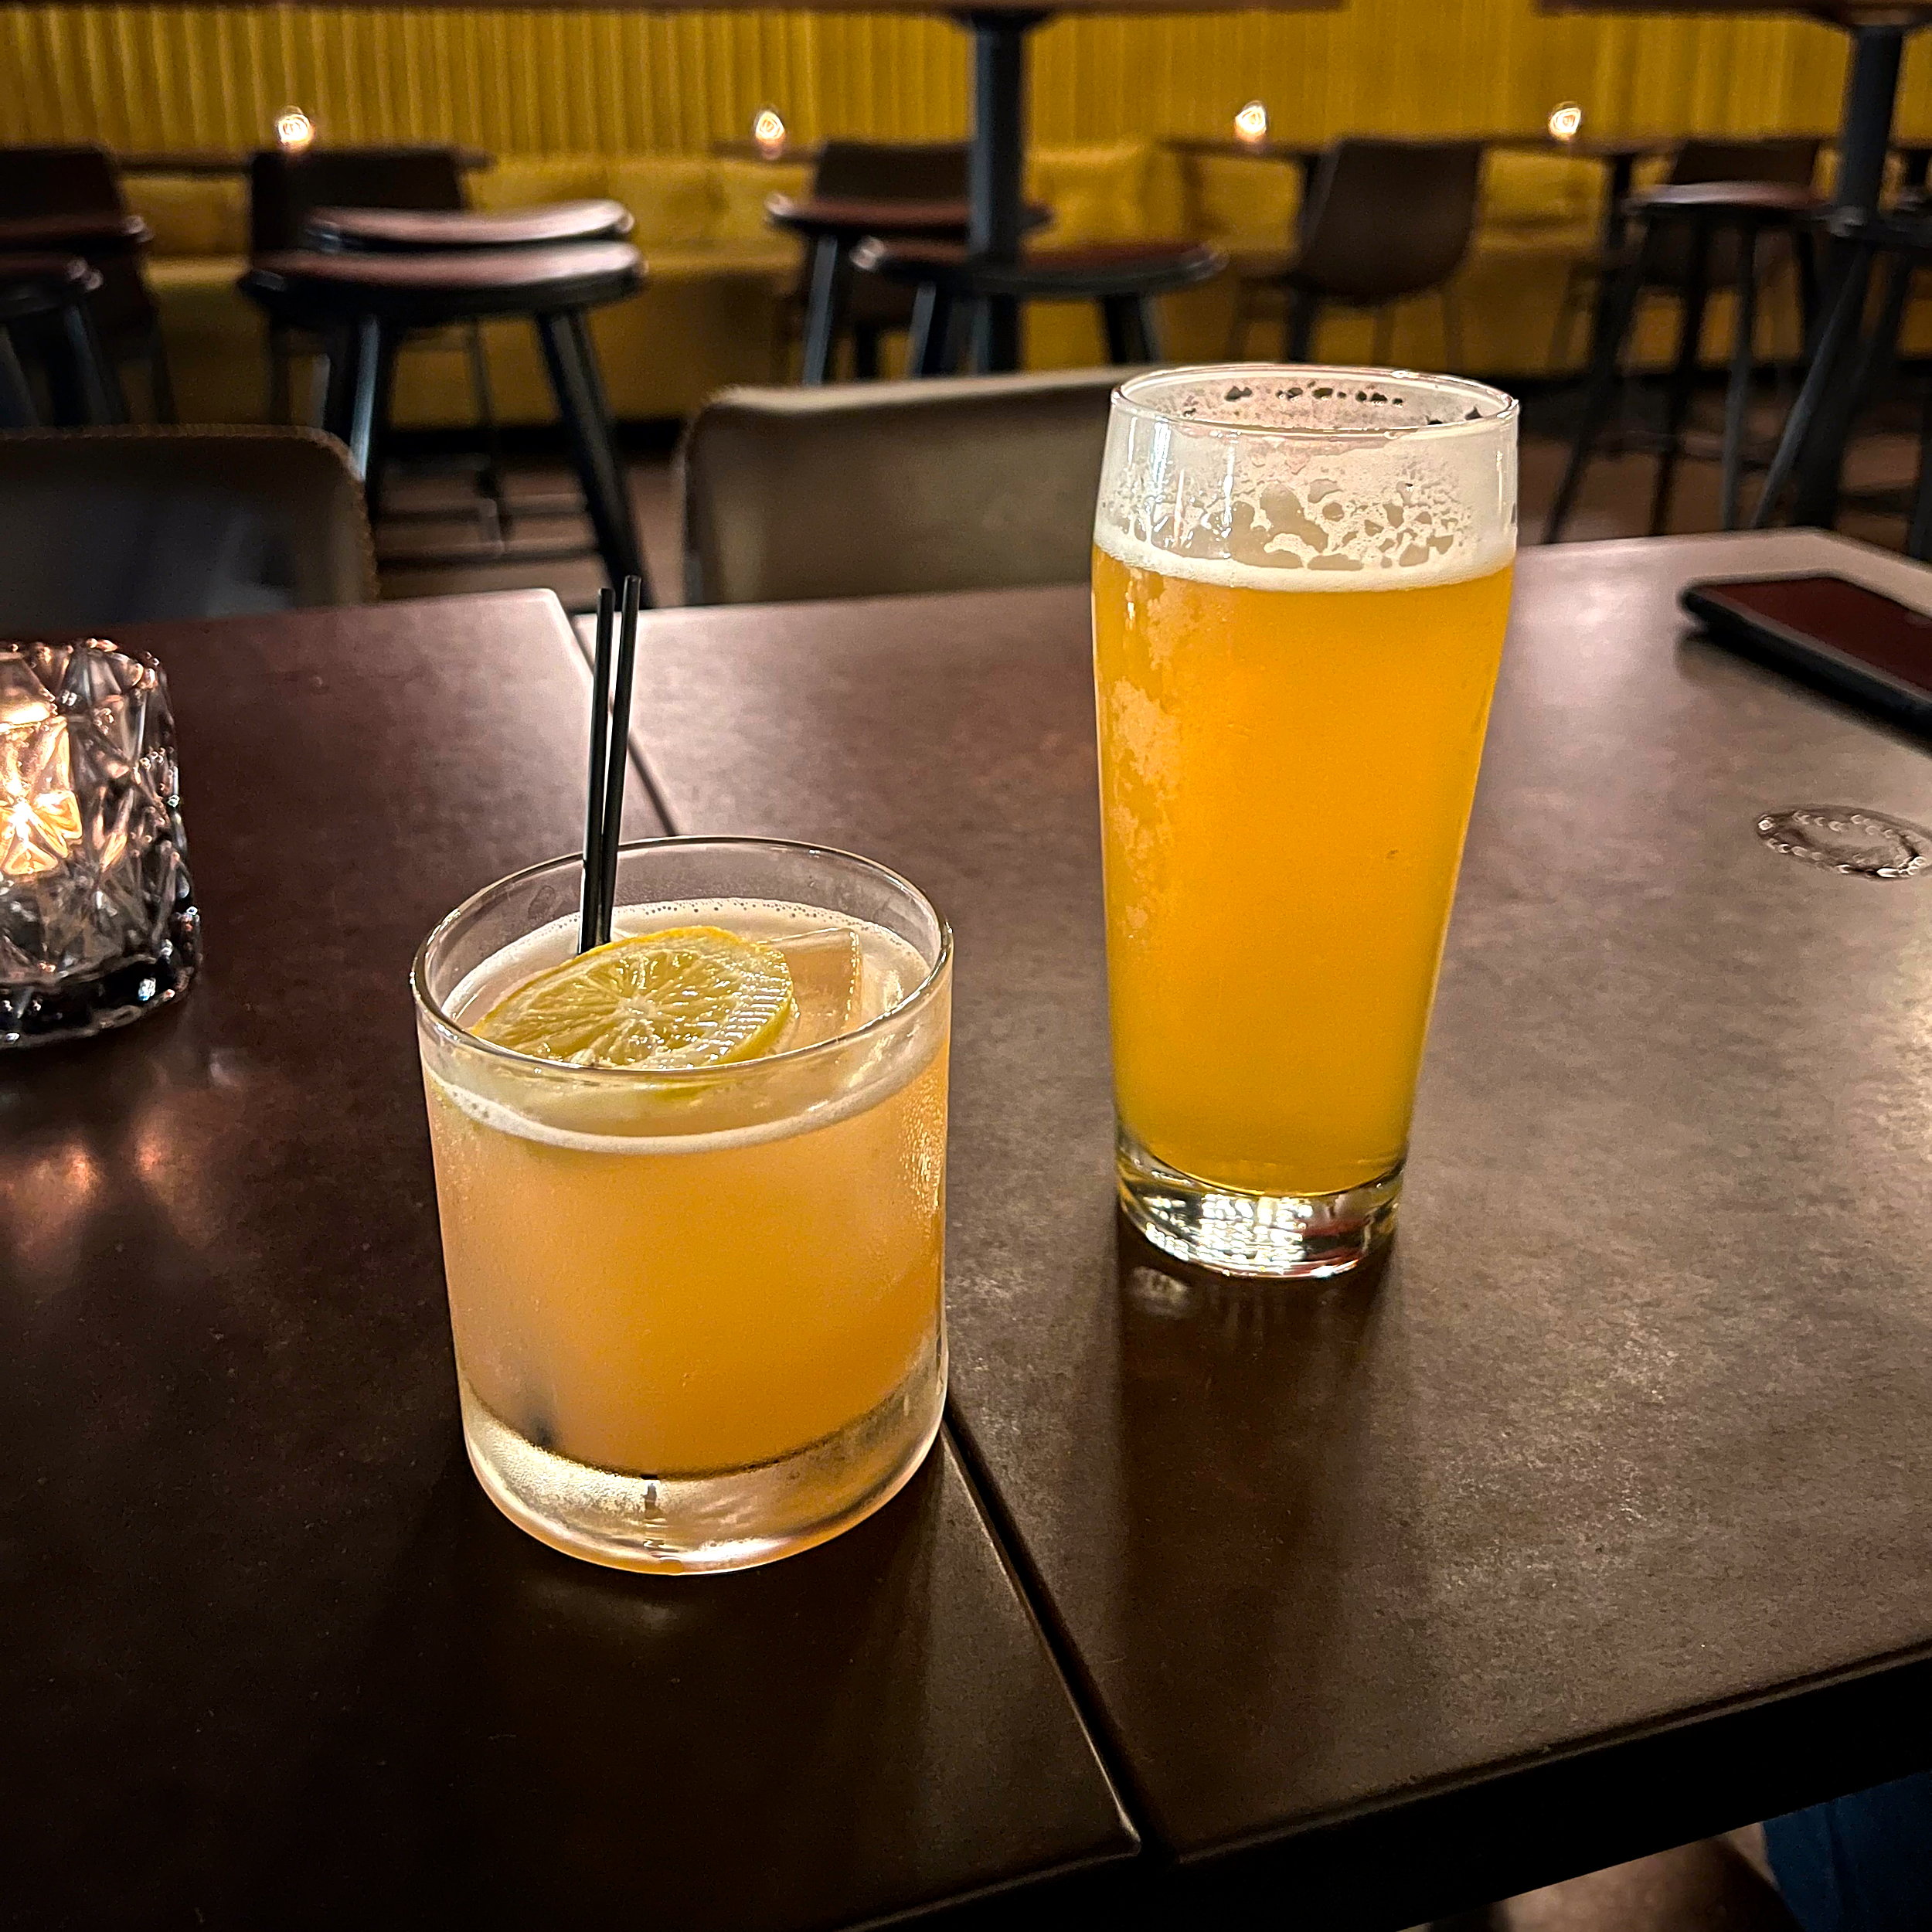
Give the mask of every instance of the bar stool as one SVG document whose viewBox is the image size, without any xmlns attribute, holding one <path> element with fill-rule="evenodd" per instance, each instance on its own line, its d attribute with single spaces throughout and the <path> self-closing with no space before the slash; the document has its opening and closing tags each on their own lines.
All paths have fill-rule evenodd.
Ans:
<svg viewBox="0 0 1932 1932">
<path fill-rule="evenodd" d="M 107 149 L 94 145 L 0 148 L 0 252 L 49 253 L 80 257 L 99 273 L 101 283 L 88 304 L 100 352 L 111 371 L 131 362 L 142 366 L 148 399 L 155 420 L 171 423 L 176 414 L 158 310 L 145 279 L 142 259 L 152 237 L 146 223 L 127 206 L 119 165 Z M 29 348 L 36 332 L 31 326 L 22 332 L 22 348 Z M 111 394 L 125 407 L 117 379 Z"/>
<path fill-rule="evenodd" d="M 907 359 L 910 374 L 927 376 L 950 372 L 958 366 L 955 323 L 963 311 L 972 319 L 983 307 L 1000 302 L 1093 301 L 1100 307 L 1111 362 L 1125 365 L 1157 361 L 1162 357 L 1153 298 L 1206 281 L 1226 267 L 1226 256 L 1209 246 L 1194 242 L 1151 240 L 1031 248 L 1009 263 L 973 257 L 963 246 L 933 242 L 888 242 L 872 236 L 853 252 L 855 264 L 917 291 Z"/>
<path fill-rule="evenodd" d="M 59 425 L 111 424 L 127 420 L 114 370 L 101 348 L 89 304 L 103 284 L 100 272 L 79 257 L 49 253 L 0 255 L 0 428 L 34 427 L 39 417 L 15 345 L 12 332 L 23 325 L 36 332 L 35 346 L 47 376 L 54 420 Z"/>
<path fill-rule="evenodd" d="M 614 199 L 587 198 L 507 210 L 322 206 L 311 211 L 304 228 L 304 243 L 325 251 L 428 253 L 448 250 L 515 248 L 624 239 L 634 226 L 630 210 Z M 577 505 L 527 497 L 512 502 L 506 482 L 481 324 L 471 321 L 466 330 L 473 392 L 485 441 L 479 509 L 494 529 L 485 548 L 493 556 L 503 556 L 515 516 L 573 512 Z M 478 553 L 438 553 L 433 562 L 460 564 L 485 560 Z"/>
<path fill-rule="evenodd" d="M 1669 383 L 1648 532 L 1661 536 L 1668 522 L 1682 435 L 1696 377 L 1699 347 L 1708 296 L 1713 282 L 1734 284 L 1736 308 L 1721 454 L 1722 528 L 1738 527 L 1757 298 L 1766 236 L 1777 233 L 1794 233 L 1821 207 L 1821 198 L 1810 188 L 1764 181 L 1672 184 L 1631 196 L 1625 209 L 1641 228 L 1637 249 L 1612 289 L 1573 447 L 1546 522 L 1544 541 L 1558 541 L 1614 401 L 1623 356 L 1644 289 L 1658 284 L 1668 248 L 1681 243 L 1685 249 L 1678 343 Z"/>
<path fill-rule="evenodd" d="M 465 170 L 479 158 L 447 145 L 386 145 L 365 147 L 314 147 L 296 152 L 277 148 L 257 150 L 250 157 L 250 250 L 252 259 L 309 247 L 310 219 L 323 208 L 461 213 L 466 207 Z M 490 496 L 499 498 L 494 406 L 480 334 L 471 326 L 464 339 L 478 423 L 485 438 Z M 290 330 L 271 321 L 269 329 L 267 413 L 274 422 L 294 420 L 291 368 L 301 345 Z"/>
<path fill-rule="evenodd" d="M 968 230 L 968 149 L 964 144 L 901 144 L 829 141 L 820 153 L 810 194 L 801 198 L 774 193 L 765 202 L 770 223 L 802 237 L 810 257 L 805 291 L 802 381 L 814 386 L 830 381 L 838 340 L 849 332 L 852 338 L 855 374 L 865 379 L 878 376 L 880 336 L 911 325 L 914 299 L 911 290 L 884 284 L 859 267 L 852 253 L 866 239 L 965 242 Z M 1029 203 L 1023 217 L 1027 229 L 1037 229 L 1051 219 L 1050 209 Z"/>
<path fill-rule="evenodd" d="M 324 427 L 345 442 L 366 486 L 379 474 L 396 344 L 406 333 L 463 322 L 527 318 L 536 328 L 561 420 L 567 434 L 605 570 L 614 586 L 645 570 L 605 394 L 586 318 L 588 311 L 637 294 L 645 278 L 637 251 L 623 242 L 505 250 L 447 250 L 427 254 L 296 251 L 264 257 L 240 278 L 240 287 L 281 324 L 323 335 L 331 345 Z"/>
<path fill-rule="evenodd" d="M 1855 208 L 1836 207 L 1822 218 L 1820 224 L 1845 256 L 1831 304 L 1824 316 L 1808 372 L 1794 404 L 1757 505 L 1753 527 L 1767 525 L 1812 434 L 1825 381 L 1847 352 L 1864 321 L 1872 261 L 1876 257 L 1889 263 L 1889 284 L 1879 318 L 1865 339 L 1854 385 L 1854 416 L 1893 365 L 1906 304 L 1916 273 L 1932 264 L 1932 205 L 1915 193 L 1889 210 L 1868 215 Z M 1910 502 L 1905 553 L 1920 562 L 1932 562 L 1932 388 L 1928 388 L 1922 408 L 1917 477 Z"/>
</svg>

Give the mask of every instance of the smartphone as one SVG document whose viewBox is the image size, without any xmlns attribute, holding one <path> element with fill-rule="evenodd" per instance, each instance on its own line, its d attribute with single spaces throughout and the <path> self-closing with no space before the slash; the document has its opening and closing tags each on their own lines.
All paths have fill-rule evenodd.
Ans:
<svg viewBox="0 0 1932 1932">
<path fill-rule="evenodd" d="M 1849 579 L 1830 573 L 1706 581 L 1689 583 L 1680 594 L 1681 607 L 1706 628 L 1713 640 L 1920 732 L 1932 733 L 1932 616 Z"/>
</svg>

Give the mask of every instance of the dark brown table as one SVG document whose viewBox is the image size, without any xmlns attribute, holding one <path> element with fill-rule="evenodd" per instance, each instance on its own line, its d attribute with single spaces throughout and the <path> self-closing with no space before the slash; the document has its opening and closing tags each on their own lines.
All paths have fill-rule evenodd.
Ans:
<svg viewBox="0 0 1932 1932">
<path fill-rule="evenodd" d="M 1673 596 L 1694 575 L 1831 567 L 1932 606 L 1932 572 L 1811 532 L 1529 552 L 1424 1079 L 1402 1233 L 1379 1282 L 1270 1291 L 1190 1277 L 1123 1231 L 1114 1209 L 1085 595 L 1078 589 L 656 614 L 647 620 L 641 747 L 679 830 L 784 834 L 855 847 L 905 870 L 954 920 L 958 941 L 949 1264 L 955 1423 L 1155 1858 L 1179 1869 L 1136 1874 L 1135 1899 L 1162 1922 L 1396 1926 L 1732 1825 L 1932 1760 L 1932 878 L 1876 883 L 1777 856 L 1754 834 L 1760 813 L 1806 804 L 1869 805 L 1932 825 L 1932 758 L 1833 705 L 1685 634 Z"/>
<path fill-rule="evenodd" d="M 180 1007 L 98 1041 L 0 1057 L 0 1709 L 6 1713 L 5 1921 L 48 1927 L 662 1927 L 737 1932 L 852 1925 L 1130 1852 L 1134 1840 L 949 1447 L 893 1505 L 843 1539 L 770 1570 L 694 1582 L 616 1575 L 556 1556 L 502 1520 L 470 1478 L 461 1447 L 406 971 L 433 921 L 473 889 L 577 838 L 588 680 L 555 600 L 532 593 L 128 629 L 170 673 L 207 968 Z M 657 829 L 648 798 L 634 786 L 627 829 Z"/>
</svg>

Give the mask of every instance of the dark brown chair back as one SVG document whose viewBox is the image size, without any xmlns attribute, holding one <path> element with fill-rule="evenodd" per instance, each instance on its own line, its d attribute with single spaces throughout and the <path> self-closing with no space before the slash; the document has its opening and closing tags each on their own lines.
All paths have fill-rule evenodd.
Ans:
<svg viewBox="0 0 1932 1932">
<path fill-rule="evenodd" d="M 0 434 L 0 525 L 9 535 L 0 553 L 0 636 L 32 636 L 58 631 L 107 631 L 126 623 L 367 602 L 378 595 L 373 549 L 360 490 L 339 444 L 308 429 L 233 428 L 31 430 Z"/>
<path fill-rule="evenodd" d="M 10 218 L 74 214 L 125 213 L 128 208 L 118 171 L 108 150 L 96 145 L 0 148 L 0 217 Z"/>
<path fill-rule="evenodd" d="M 449 147 L 393 146 L 362 148 L 315 148 L 296 155 L 277 149 L 257 151 L 250 159 L 250 252 L 257 256 L 301 247 L 309 214 L 320 207 L 361 207 L 418 210 L 454 210 L 467 206 L 457 151 Z"/>
<path fill-rule="evenodd" d="M 967 194 L 968 150 L 964 143 L 876 143 L 831 140 L 824 145 L 815 173 L 811 192 L 818 196 L 869 199 L 910 200 L 962 200 Z"/>
<path fill-rule="evenodd" d="M 1454 274 L 1467 253 L 1475 229 L 1481 187 L 1482 144 L 1471 141 L 1427 141 L 1362 138 L 1338 141 L 1321 159 L 1301 224 L 1301 247 L 1293 271 L 1294 281 L 1326 298 L 1362 305 L 1376 304 L 1436 288 Z"/>
<path fill-rule="evenodd" d="M 1668 178 L 1673 185 L 1732 181 L 1769 182 L 1808 187 L 1814 180 L 1821 144 L 1817 138 L 1777 137 L 1757 139 L 1685 141 L 1675 154 Z"/>
</svg>

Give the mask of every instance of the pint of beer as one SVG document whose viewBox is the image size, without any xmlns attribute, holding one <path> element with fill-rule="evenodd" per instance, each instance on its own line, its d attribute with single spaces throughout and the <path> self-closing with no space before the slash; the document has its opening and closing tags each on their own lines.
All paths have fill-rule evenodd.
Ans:
<svg viewBox="0 0 1932 1932">
<path fill-rule="evenodd" d="M 1508 614 L 1516 515 L 1516 404 L 1475 383 L 1389 371 L 1239 366 L 1168 370 L 1129 382 L 1114 396 L 1097 517 L 1093 594 L 1110 988 L 1122 1199 L 1129 1216 L 1156 1245 L 1186 1260 L 1246 1276 L 1325 1276 L 1354 1267 L 1391 1232 L 1417 1078 Z"/>
</svg>

